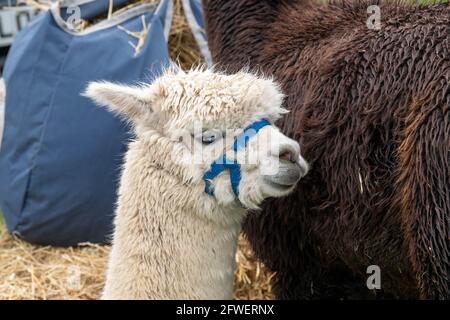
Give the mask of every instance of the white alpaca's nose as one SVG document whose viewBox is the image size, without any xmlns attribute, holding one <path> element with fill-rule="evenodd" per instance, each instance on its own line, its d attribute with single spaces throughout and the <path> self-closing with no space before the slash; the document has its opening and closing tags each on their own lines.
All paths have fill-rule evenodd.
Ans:
<svg viewBox="0 0 450 320">
<path fill-rule="evenodd" d="M 308 172 L 310 168 L 309 165 L 306 161 L 302 156 L 299 156 L 298 159 L 297 164 L 299 165 L 301 172 L 302 170 L 301 177 L 304 177 Z"/>
<path fill-rule="evenodd" d="M 279 152 L 278 157 L 281 161 L 291 162 L 292 163 L 297 164 L 300 170 L 300 178 L 301 178 L 306 175 L 309 170 L 309 166 L 305 159 L 301 156 L 300 152 L 300 148 L 298 144 L 296 143 L 294 144 L 287 144 L 283 145 L 279 148 Z"/>
<path fill-rule="evenodd" d="M 300 154 L 300 146 L 294 141 L 290 140 L 280 145 L 277 149 L 272 149 L 271 155 L 279 160 L 278 162 L 277 169 L 272 172 L 267 174 L 263 174 L 264 179 L 272 185 L 278 187 L 276 189 L 289 188 L 295 185 L 308 171 L 308 165 Z"/>
<path fill-rule="evenodd" d="M 299 153 L 294 147 L 290 146 L 285 146 L 282 148 L 280 148 L 280 151 L 278 157 L 281 161 L 282 160 L 288 161 L 293 163 L 297 163 L 299 158 Z"/>
</svg>

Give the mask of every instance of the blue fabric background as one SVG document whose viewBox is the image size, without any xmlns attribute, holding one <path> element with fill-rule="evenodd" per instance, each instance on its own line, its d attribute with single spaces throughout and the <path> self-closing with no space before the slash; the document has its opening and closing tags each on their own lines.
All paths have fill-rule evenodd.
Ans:
<svg viewBox="0 0 450 320">
<path fill-rule="evenodd" d="M 115 26 L 83 36 L 71 35 L 60 29 L 50 12 L 41 14 L 18 35 L 10 50 L 4 72 L 7 95 L 4 139 L 0 154 L 0 205 L 4 212 L 8 229 L 26 240 L 34 243 L 64 246 L 85 242 L 106 243 L 112 230 L 112 221 L 120 170 L 129 135 L 129 128 L 117 118 L 80 95 L 90 80 L 105 80 L 129 83 L 152 80 L 170 60 L 163 32 L 168 1 L 162 1 L 162 11 L 145 13 L 146 22 L 151 22 L 150 31 L 140 54 L 135 57 L 135 52 L 128 42 L 137 41 Z M 127 30 L 142 31 L 141 15 L 120 24 Z"/>
</svg>

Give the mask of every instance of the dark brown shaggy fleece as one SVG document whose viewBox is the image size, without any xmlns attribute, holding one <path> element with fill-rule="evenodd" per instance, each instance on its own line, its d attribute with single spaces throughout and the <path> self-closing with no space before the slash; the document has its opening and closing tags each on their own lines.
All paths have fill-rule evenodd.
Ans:
<svg viewBox="0 0 450 320">
<path fill-rule="evenodd" d="M 265 202 L 262 212 L 254 212 L 246 221 L 245 232 L 259 258 L 272 270 L 278 272 L 273 285 L 278 299 L 319 298 L 347 299 L 356 298 L 405 298 L 450 299 L 450 49 L 450 8 L 448 3 L 425 6 L 381 1 L 343 1 L 319 4 L 306 0 L 204 0 L 209 44 L 218 67 L 231 72 L 247 67 L 279 80 L 287 96 L 284 106 L 292 112 L 278 123 L 284 132 L 301 143 L 303 154 L 313 168 L 290 197 Z M 368 5 L 379 5 L 381 9 L 381 30 L 370 30 L 366 25 Z M 366 285 L 367 269 L 371 265 L 379 265 L 381 272 L 381 290 L 369 290 Z"/>
</svg>

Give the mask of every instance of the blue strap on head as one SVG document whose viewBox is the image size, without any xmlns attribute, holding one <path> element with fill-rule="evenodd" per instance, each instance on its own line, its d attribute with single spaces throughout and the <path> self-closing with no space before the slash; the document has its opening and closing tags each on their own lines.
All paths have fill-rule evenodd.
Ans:
<svg viewBox="0 0 450 320">
<path fill-rule="evenodd" d="M 239 186 L 241 179 L 241 173 L 240 166 L 236 159 L 230 160 L 227 157 L 224 153 L 220 158 L 213 162 L 209 171 L 205 173 L 203 179 L 205 182 L 205 192 L 214 197 L 214 186 L 210 183 L 213 179 L 226 170 L 229 170 L 231 186 L 234 193 L 238 198 L 239 194 Z M 253 123 L 245 129 L 243 133 L 237 137 L 235 139 L 233 146 L 235 153 L 240 150 L 245 149 L 249 140 L 253 137 L 265 126 L 271 125 L 269 121 L 264 119 Z"/>
</svg>

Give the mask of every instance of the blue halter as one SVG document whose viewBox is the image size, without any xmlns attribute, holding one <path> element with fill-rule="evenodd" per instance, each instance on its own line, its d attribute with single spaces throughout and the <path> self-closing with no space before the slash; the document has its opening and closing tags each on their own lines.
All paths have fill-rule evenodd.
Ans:
<svg viewBox="0 0 450 320">
<path fill-rule="evenodd" d="M 221 157 L 213 162 L 209 171 L 204 174 L 203 179 L 205 182 L 205 192 L 214 197 L 214 187 L 211 182 L 216 177 L 221 173 L 227 170 L 229 170 L 231 186 L 234 193 L 238 198 L 239 194 L 239 186 L 241 179 L 241 172 L 240 165 L 235 158 L 232 162 L 231 162 L 224 153 Z M 256 122 L 255 122 L 246 128 L 242 134 L 236 137 L 233 145 L 233 149 L 235 153 L 240 150 L 245 149 L 249 140 L 257 134 L 262 128 L 272 124 L 266 120 L 261 120 Z"/>
</svg>

